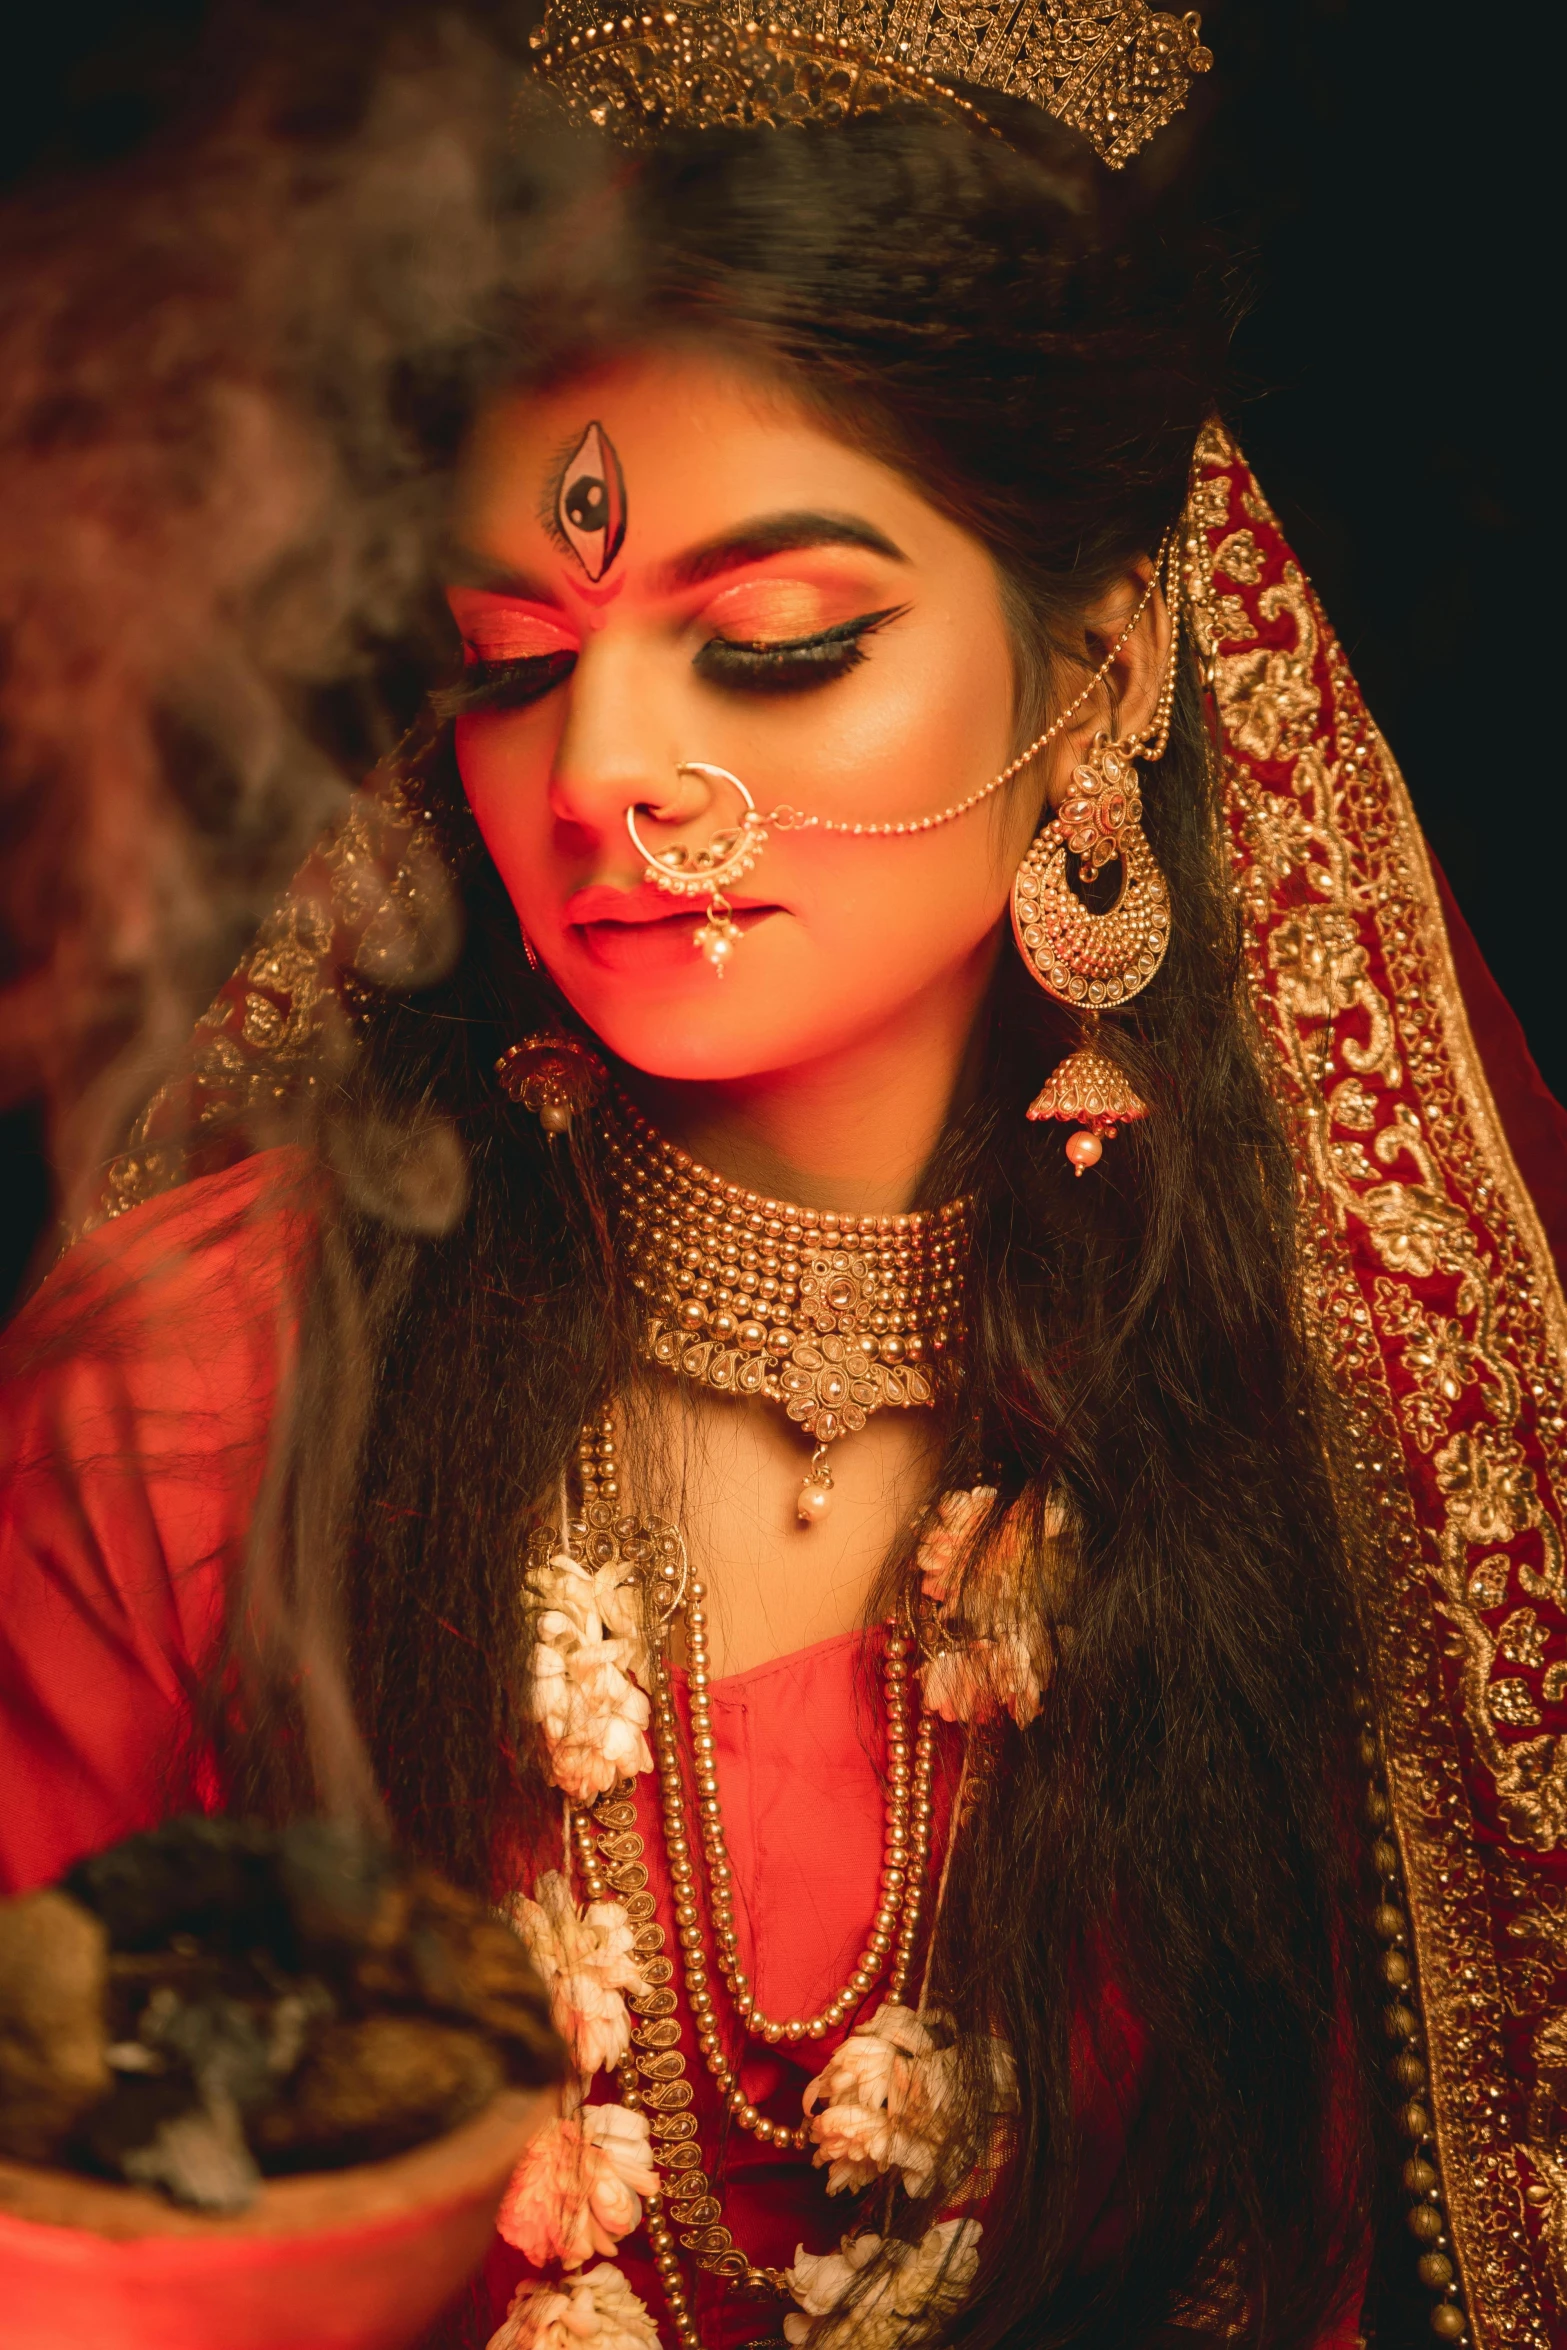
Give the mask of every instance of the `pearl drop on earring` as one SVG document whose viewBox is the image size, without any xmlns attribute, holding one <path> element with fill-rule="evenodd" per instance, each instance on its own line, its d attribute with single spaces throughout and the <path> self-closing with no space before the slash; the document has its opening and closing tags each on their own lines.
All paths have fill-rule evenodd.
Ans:
<svg viewBox="0 0 1567 2350">
<path fill-rule="evenodd" d="M 608 1078 L 603 1062 L 580 1040 L 565 1033 L 531 1035 L 508 1048 L 495 1063 L 495 1075 L 502 1091 L 512 1100 L 538 1117 L 541 1127 L 552 1144 L 571 1129 L 575 1113 L 592 1107 Z"/>
<path fill-rule="evenodd" d="M 1065 1145 L 1065 1152 L 1079 1178 L 1090 1168 L 1100 1161 L 1103 1151 L 1103 1144 L 1099 1135 L 1090 1131 L 1080 1130 L 1070 1136 Z"/>
<path fill-rule="evenodd" d="M 813 1455 L 810 1469 L 797 1494 L 797 1514 L 802 1525 L 814 1525 L 825 1519 L 831 1509 L 834 1484 L 828 1464 L 827 1446 L 818 1445 Z"/>
</svg>

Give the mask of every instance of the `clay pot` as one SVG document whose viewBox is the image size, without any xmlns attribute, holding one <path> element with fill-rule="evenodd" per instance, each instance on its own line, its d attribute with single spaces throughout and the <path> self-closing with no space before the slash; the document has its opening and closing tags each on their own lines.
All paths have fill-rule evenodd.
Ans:
<svg viewBox="0 0 1567 2350">
<path fill-rule="evenodd" d="M 93 2350 L 399 2350 L 414 2342 L 482 2261 L 502 2191 L 527 2141 L 555 2107 L 554 2095 L 508 2089 L 470 2122 L 422 2147 L 378 2163 L 268 2182 L 252 2209 L 237 2217 L 209 2218 L 178 2209 L 155 2194 L 0 2160 L 0 2344 L 7 2350 L 62 2350 L 63 2345 L 91 2345 Z"/>
</svg>

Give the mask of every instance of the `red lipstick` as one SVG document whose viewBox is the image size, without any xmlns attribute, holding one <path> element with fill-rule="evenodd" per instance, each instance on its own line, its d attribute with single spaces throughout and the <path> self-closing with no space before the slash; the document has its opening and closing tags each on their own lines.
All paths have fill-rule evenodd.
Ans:
<svg viewBox="0 0 1567 2350">
<path fill-rule="evenodd" d="M 604 970 L 618 972 L 706 970 L 694 946 L 695 931 L 707 920 L 704 901 L 678 900 L 650 885 L 629 889 L 595 883 L 573 894 L 565 909 L 565 923 L 576 935 L 589 959 Z M 730 900 L 738 929 L 744 934 L 782 909 L 768 901 L 738 898 Z"/>
</svg>

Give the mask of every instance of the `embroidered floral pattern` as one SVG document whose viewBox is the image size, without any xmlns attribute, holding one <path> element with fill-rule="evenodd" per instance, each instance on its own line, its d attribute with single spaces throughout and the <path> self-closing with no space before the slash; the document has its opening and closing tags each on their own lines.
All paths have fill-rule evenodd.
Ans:
<svg viewBox="0 0 1567 2350">
<path fill-rule="evenodd" d="M 1544 2350 L 1567 2289 L 1567 2106 L 1537 2094 L 1567 1975 L 1567 1924 L 1552 1918 L 1549 1972 L 1517 1951 L 1520 1916 L 1567 1848 L 1566 1577 L 1561 1517 L 1567 1319 L 1543 1234 L 1514 1168 L 1470 1034 L 1430 871 L 1403 783 L 1334 640 L 1234 445 L 1217 425 L 1200 436 L 1187 579 L 1196 642 L 1223 728 L 1226 814 L 1247 933 L 1248 981 L 1304 1174 L 1303 1269 L 1315 1336 L 1341 1390 L 1359 1503 L 1378 1528 L 1360 1592 L 1417 1969 L 1432 2128 L 1462 2301 L 1447 2298 L 1476 2341 Z M 1246 531 L 1259 558 L 1255 583 L 1230 567 L 1229 548 Z M 1219 565 L 1238 593 L 1217 593 Z"/>
</svg>

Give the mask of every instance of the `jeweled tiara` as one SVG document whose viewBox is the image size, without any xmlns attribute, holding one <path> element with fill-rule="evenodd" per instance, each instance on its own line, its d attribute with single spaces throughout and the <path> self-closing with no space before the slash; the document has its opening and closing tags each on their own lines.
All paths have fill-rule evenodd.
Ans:
<svg viewBox="0 0 1567 2350">
<path fill-rule="evenodd" d="M 1086 136 L 1107 164 L 1119 168 L 1184 105 L 1190 80 L 1213 62 L 1200 39 L 1200 17 L 1155 11 L 1146 0 L 819 0 L 775 8 L 762 19 L 722 0 L 615 17 L 596 13 L 591 0 L 554 0 L 535 40 L 538 70 L 574 112 L 629 143 L 641 143 L 668 128 L 838 120 L 916 98 L 939 109 L 975 116 L 979 109 L 954 84 L 1028 100 Z"/>
</svg>

